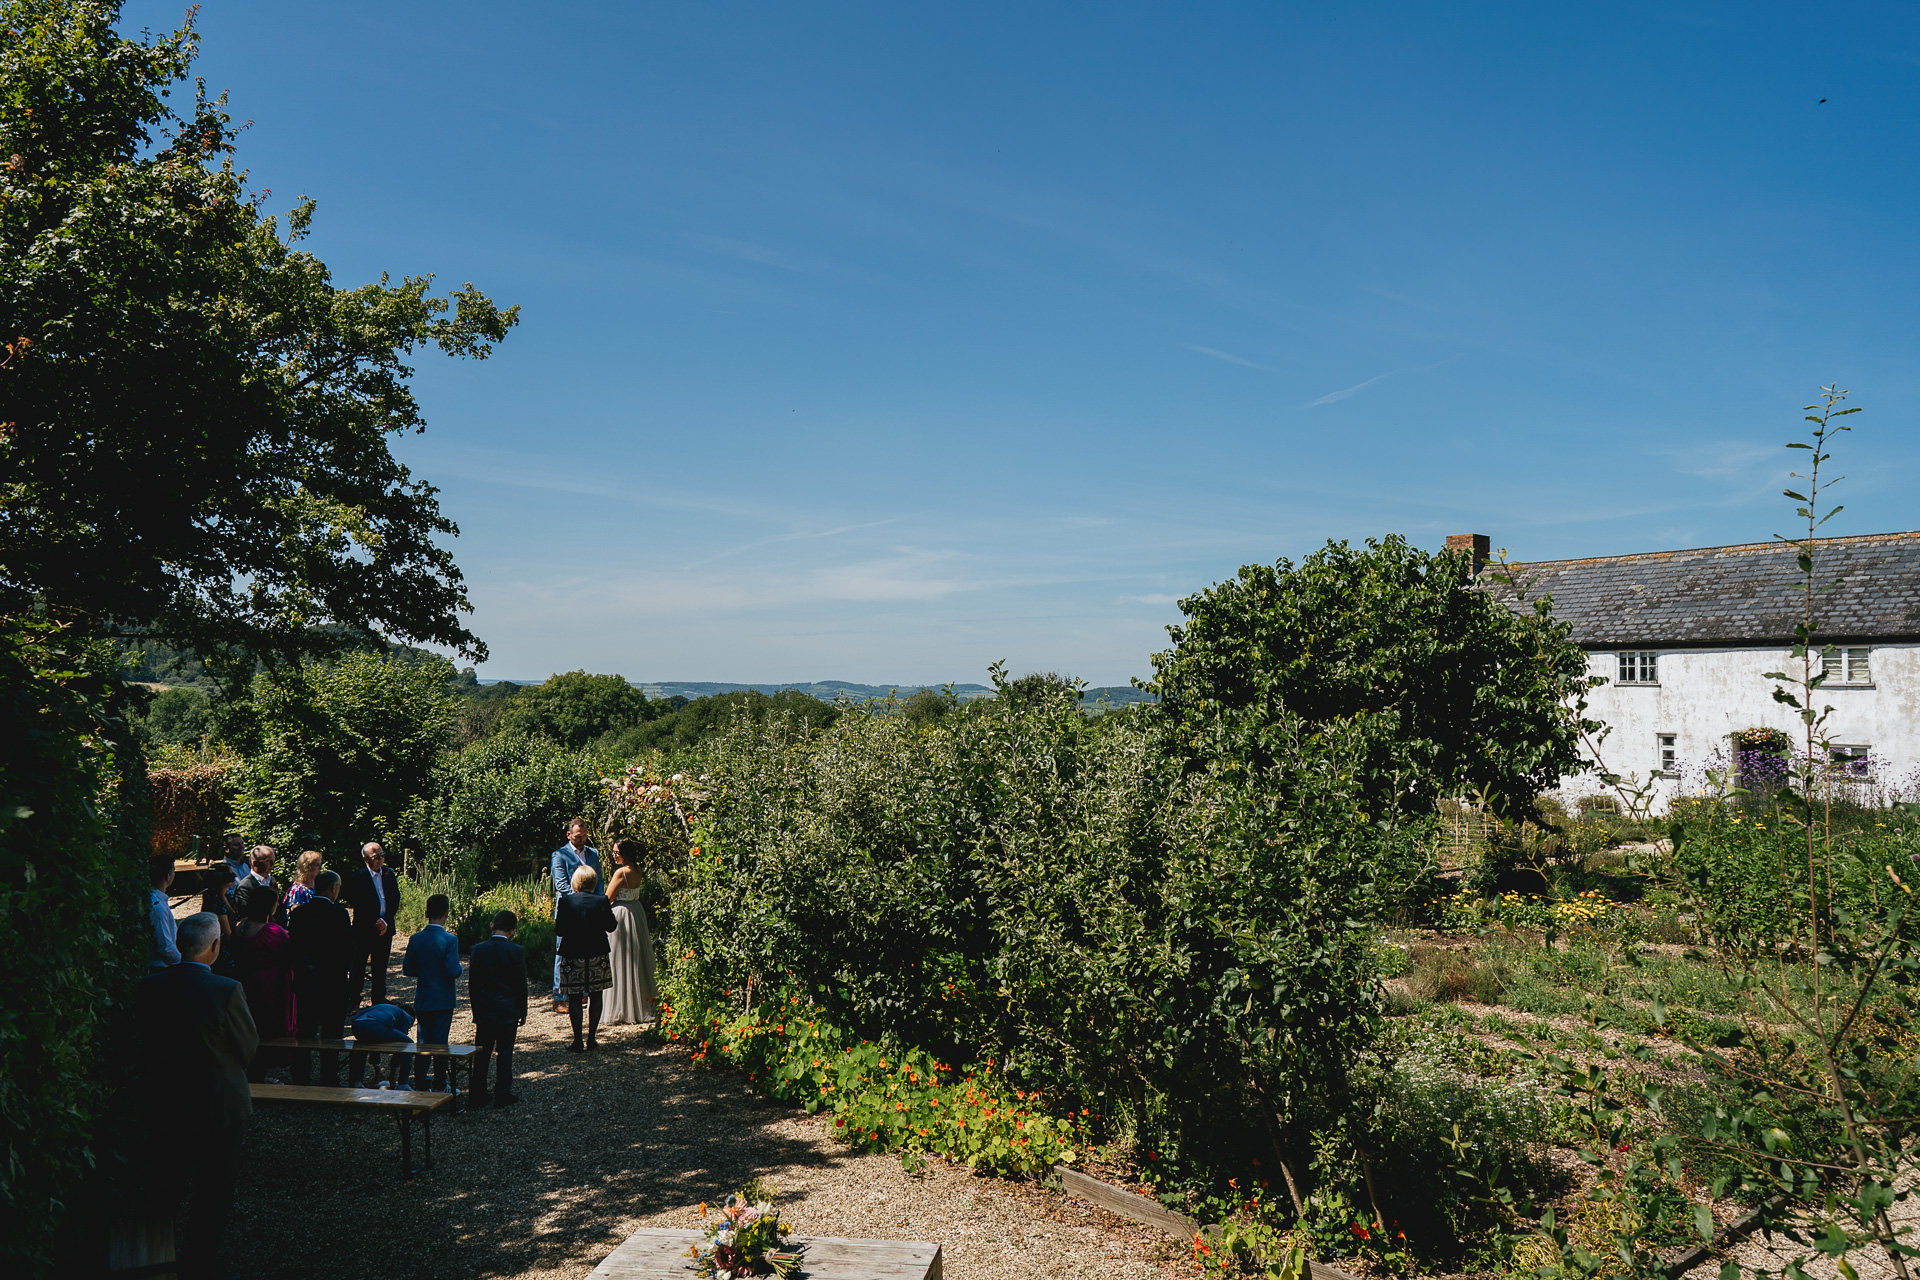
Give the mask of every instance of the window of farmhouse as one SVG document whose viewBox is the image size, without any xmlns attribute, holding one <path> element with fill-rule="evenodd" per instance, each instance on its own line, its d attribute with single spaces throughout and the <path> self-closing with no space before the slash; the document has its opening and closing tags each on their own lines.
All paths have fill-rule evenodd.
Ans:
<svg viewBox="0 0 1920 1280">
<path fill-rule="evenodd" d="M 1622 651 L 1618 653 L 1618 684 L 1658 684 L 1657 651 L 1643 650 L 1639 651 Z"/>
<path fill-rule="evenodd" d="M 1851 647 L 1832 650 L 1824 656 L 1825 684 L 1866 684 L 1871 682 L 1869 662 L 1869 649 L 1865 647 Z"/>
<path fill-rule="evenodd" d="M 1828 752 L 1830 776 L 1840 779 L 1868 781 L 1873 777 L 1874 771 L 1871 750 L 1867 745 L 1831 745 Z"/>
</svg>

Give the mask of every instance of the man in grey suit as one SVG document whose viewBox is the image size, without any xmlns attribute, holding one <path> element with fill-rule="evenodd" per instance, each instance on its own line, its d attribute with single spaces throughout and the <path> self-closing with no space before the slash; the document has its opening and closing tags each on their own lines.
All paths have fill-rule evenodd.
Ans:
<svg viewBox="0 0 1920 1280">
<path fill-rule="evenodd" d="M 260 1040 L 239 982 L 211 973 L 220 948 L 219 917 L 202 911 L 179 922 L 175 939 L 182 961 L 148 976 L 136 996 L 136 1023 L 142 1050 L 142 1089 L 148 1115 L 155 1125 L 168 1124 L 182 1135 L 172 1153 L 172 1195 L 188 1194 L 188 1216 L 181 1257 L 183 1280 L 213 1276 L 220 1235 L 232 1208 L 237 1154 L 252 1105 L 246 1073 Z"/>
<path fill-rule="evenodd" d="M 587 825 L 582 818 L 575 818 L 567 826 L 567 842 L 553 853 L 550 868 L 555 890 L 556 917 L 560 900 L 572 891 L 572 874 L 581 866 L 591 867 L 598 876 L 600 870 L 597 851 L 588 845 Z M 556 946 L 553 974 L 553 1007 L 555 1012 L 566 1012 L 569 1003 L 561 990 L 561 960 Z"/>
</svg>

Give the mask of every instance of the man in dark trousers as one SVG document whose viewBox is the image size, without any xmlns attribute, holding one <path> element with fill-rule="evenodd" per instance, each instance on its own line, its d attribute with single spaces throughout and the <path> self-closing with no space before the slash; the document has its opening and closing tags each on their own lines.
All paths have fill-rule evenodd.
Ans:
<svg viewBox="0 0 1920 1280">
<path fill-rule="evenodd" d="M 148 1117 L 170 1135 L 172 1195 L 187 1194 L 188 1214 L 179 1272 L 184 1280 L 213 1276 L 221 1231 L 232 1212 L 237 1154 L 252 1107 L 246 1072 L 260 1041 L 240 984 L 210 971 L 221 947 L 218 917 L 202 912 L 180 921 L 175 935 L 182 962 L 148 975 L 137 994 L 136 1023 L 141 1045 L 142 1086 Z"/>
<path fill-rule="evenodd" d="M 296 989 L 296 1034 L 299 1039 L 340 1039 L 349 1008 L 349 980 L 357 952 L 352 922 L 346 909 L 337 904 L 342 884 L 337 872 L 321 871 L 314 880 L 314 898 L 289 913 L 288 928 Z M 293 1082 L 301 1086 L 310 1082 L 311 1054 L 296 1050 L 292 1073 Z M 324 1084 L 337 1084 L 337 1055 L 331 1051 L 320 1054 L 320 1069 Z"/>
<path fill-rule="evenodd" d="M 349 1009 L 357 1007 L 364 982 L 371 967 L 372 992 L 369 1004 L 387 1004 L 386 980 L 394 936 L 394 923 L 399 904 L 399 892 L 396 874 L 384 865 L 384 851 L 378 842 L 368 842 L 362 849 L 363 867 L 352 872 L 346 880 L 344 894 L 353 916 L 355 955 L 349 985 Z"/>
<path fill-rule="evenodd" d="M 525 1023 L 528 1009 L 528 980 L 522 948 L 511 940 L 518 923 L 514 912 L 502 910 L 493 917 L 490 938 L 473 946 L 468 967 L 470 1005 L 476 1028 L 476 1060 L 468 1105 L 485 1105 L 489 1098 L 487 1071 L 489 1057 L 498 1053 L 498 1069 L 490 1098 L 495 1106 L 510 1106 L 517 1101 L 512 1082 L 512 1060 L 517 1028 Z"/>
</svg>

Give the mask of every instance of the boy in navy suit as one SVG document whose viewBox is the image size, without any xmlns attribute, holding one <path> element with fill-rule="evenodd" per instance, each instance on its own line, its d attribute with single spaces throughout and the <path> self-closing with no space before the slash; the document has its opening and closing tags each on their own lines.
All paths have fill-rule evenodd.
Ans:
<svg viewBox="0 0 1920 1280">
<path fill-rule="evenodd" d="M 501 910 L 492 920 L 492 937 L 474 946 L 469 959 L 469 995 L 476 1027 L 476 1062 L 469 1105 L 485 1105 L 488 1100 L 487 1068 L 490 1056 L 498 1053 L 498 1066 L 491 1097 L 495 1106 L 508 1106 L 518 1101 L 512 1085 L 512 1059 L 517 1027 L 526 1023 L 529 987 L 522 948 L 511 940 L 518 924 L 514 912 Z"/>
<path fill-rule="evenodd" d="M 456 998 L 456 982 L 462 971 L 458 956 L 458 938 L 444 926 L 450 911 L 450 899 L 444 893 L 429 896 L 425 910 L 427 925 L 410 937 L 402 965 L 403 974 L 416 978 L 414 1009 L 417 1018 L 416 1041 L 422 1045 L 447 1045 Z M 424 1055 L 415 1055 L 414 1088 L 427 1088 L 428 1060 Z M 437 1092 L 445 1090 L 447 1069 L 445 1057 L 434 1058 L 433 1087 Z M 403 1077 L 395 1079 L 395 1088 L 404 1087 Z"/>
</svg>

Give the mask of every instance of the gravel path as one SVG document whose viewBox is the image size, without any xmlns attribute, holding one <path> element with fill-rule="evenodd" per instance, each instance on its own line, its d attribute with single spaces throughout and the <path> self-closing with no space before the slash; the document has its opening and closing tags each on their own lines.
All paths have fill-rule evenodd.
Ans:
<svg viewBox="0 0 1920 1280">
<path fill-rule="evenodd" d="M 583 1277 L 636 1227 L 697 1227 L 697 1203 L 717 1200 L 755 1174 L 772 1180 L 797 1234 L 938 1241 L 950 1280 L 1013 1280 L 1017 1277 L 1192 1277 L 1185 1244 L 1036 1186 L 978 1177 L 936 1162 L 909 1176 L 894 1156 L 856 1154 L 828 1137 L 828 1121 L 758 1098 L 732 1073 L 694 1068 L 683 1051 L 636 1027 L 608 1028 L 596 1055 L 567 1054 L 568 1023 L 541 998 L 519 1040 L 520 1106 L 441 1118 L 434 1123 L 436 1167 L 405 1181 L 399 1179 L 396 1125 L 384 1116 L 268 1104 L 257 1107 L 243 1150 L 237 1201 L 224 1244 L 226 1270 L 246 1276 L 401 1280 L 484 1276 Z M 452 1038 L 472 1041 L 463 987 Z M 411 982 L 398 976 L 398 941 L 389 995 L 410 1000 Z"/>
</svg>

